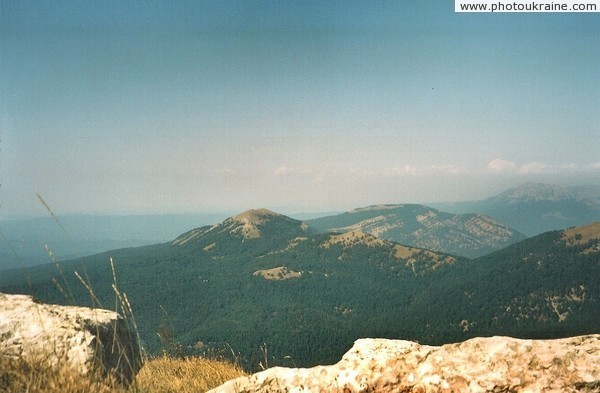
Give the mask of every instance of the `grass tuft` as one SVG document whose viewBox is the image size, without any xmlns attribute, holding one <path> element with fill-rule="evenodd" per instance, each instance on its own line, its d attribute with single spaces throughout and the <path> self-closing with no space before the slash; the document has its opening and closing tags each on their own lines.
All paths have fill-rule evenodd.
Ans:
<svg viewBox="0 0 600 393">
<path fill-rule="evenodd" d="M 61 393 L 90 392 L 107 393 L 111 392 L 124 393 L 128 391 L 115 378 L 99 373 L 89 373 L 82 376 L 81 372 L 72 366 L 66 361 L 54 363 L 45 358 L 13 358 L 0 356 L 0 392 L 36 392 Z"/>
<path fill-rule="evenodd" d="M 65 361 L 58 364 L 53 364 L 46 359 L 41 358 L 36 360 L 4 357 L 0 357 L 0 393 L 19 392 L 76 393 L 90 392 L 107 393 L 111 392 L 120 393 L 130 393 L 179 392 L 183 393 L 194 392 L 203 392 L 216 387 L 229 380 L 246 374 L 240 367 L 225 360 L 218 360 L 195 357 L 183 358 L 175 358 L 164 356 L 148 360 L 137 375 L 131 386 L 125 387 L 115 378 L 99 373 L 91 373 L 83 375 Z"/>
<path fill-rule="evenodd" d="M 179 392 L 183 393 L 194 392 L 203 392 L 218 386 L 229 380 L 246 374 L 240 367 L 225 360 L 219 360 L 196 357 L 174 358 L 167 356 L 162 356 L 147 361 L 136 377 L 135 386 L 139 392 Z"/>
</svg>

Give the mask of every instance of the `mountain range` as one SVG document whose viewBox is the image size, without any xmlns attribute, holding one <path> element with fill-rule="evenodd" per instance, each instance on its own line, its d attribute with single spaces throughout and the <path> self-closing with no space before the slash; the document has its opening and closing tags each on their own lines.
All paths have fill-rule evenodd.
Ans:
<svg viewBox="0 0 600 393">
<path fill-rule="evenodd" d="M 550 230 L 560 229 L 600 220 L 600 186 L 563 187 L 545 184 L 528 183 L 481 201 L 424 205 L 381 205 L 382 209 L 371 206 L 342 214 L 332 213 L 314 213 L 294 214 L 294 218 L 306 220 L 315 227 L 324 230 L 345 230 L 352 227 L 395 241 L 407 244 L 470 257 L 476 257 L 505 246 L 522 238 L 522 234 L 532 236 Z M 51 262 L 46 245 L 57 259 L 61 260 L 90 255 L 113 249 L 139 246 L 169 241 L 184 231 L 199 225 L 214 224 L 231 215 L 224 213 L 205 214 L 120 216 L 98 216 L 94 215 L 58 216 L 59 224 L 54 217 L 0 220 L 0 270 L 47 263 Z M 413 217 L 408 215 L 411 209 L 415 212 Z"/>
<path fill-rule="evenodd" d="M 502 248 L 525 238 L 522 234 L 485 215 L 477 214 L 454 214 L 440 211 L 423 205 L 411 204 L 401 205 L 380 205 L 357 209 L 341 214 L 319 218 L 307 221 L 309 225 L 322 231 L 331 232 L 347 232 L 353 230 L 359 230 L 382 238 L 409 245 L 469 257 L 477 257 Z"/>
<path fill-rule="evenodd" d="M 257 369 L 259 364 L 308 366 L 334 362 L 360 337 L 402 338 L 432 345 L 460 341 L 474 336 L 507 335 L 516 337 L 549 338 L 600 332 L 600 223 L 546 233 L 516 242 L 502 249 L 474 259 L 402 244 L 377 237 L 356 228 L 346 232 L 322 232 L 301 221 L 264 209 L 256 209 L 233 216 L 217 224 L 200 227 L 184 233 L 172 241 L 143 247 L 121 249 L 50 265 L 3 271 L 0 277 L 0 292 L 28 293 L 45 302 L 111 306 L 115 304 L 113 285 L 130 300 L 144 346 L 151 353 L 173 351 L 180 354 L 224 351 L 249 369 Z M 93 298 L 75 273 L 95 292 Z M 114 260 L 115 276 L 108 260 Z"/>
<path fill-rule="evenodd" d="M 478 201 L 438 204 L 432 204 L 437 208 L 457 214 L 478 212 L 487 215 L 516 230 L 528 236 L 536 235 L 547 231 L 582 225 L 591 222 L 600 220 L 600 186 L 581 186 L 565 187 L 540 183 L 526 183 L 520 186 L 505 191 L 487 199 Z"/>
</svg>

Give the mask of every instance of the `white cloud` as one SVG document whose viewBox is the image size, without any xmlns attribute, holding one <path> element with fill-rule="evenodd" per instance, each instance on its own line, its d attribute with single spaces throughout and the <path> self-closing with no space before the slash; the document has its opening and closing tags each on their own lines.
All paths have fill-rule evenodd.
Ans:
<svg viewBox="0 0 600 393">
<path fill-rule="evenodd" d="M 521 168 L 520 166 L 518 173 L 522 175 L 531 174 L 541 173 L 543 171 L 548 167 L 547 165 L 539 162 L 533 162 L 522 165 Z"/>
<path fill-rule="evenodd" d="M 446 164 L 448 165 L 432 165 L 429 167 L 432 171 L 445 174 L 450 174 L 454 175 L 464 173 L 463 168 L 459 167 L 461 166 L 452 165 Z"/>
<path fill-rule="evenodd" d="M 404 172 L 404 173 L 409 174 L 414 174 L 417 170 L 417 168 L 409 164 L 407 164 L 402 168 Z"/>
<path fill-rule="evenodd" d="M 573 163 L 568 163 L 570 164 L 565 164 L 558 167 L 558 169 L 563 170 L 575 170 L 579 169 L 579 166 L 577 164 Z"/>
<path fill-rule="evenodd" d="M 232 174 L 236 172 L 233 169 L 226 167 L 217 171 L 217 173 L 222 174 Z"/>
<path fill-rule="evenodd" d="M 593 169 L 600 169 L 600 161 L 598 162 L 592 163 L 591 166 Z"/>
<path fill-rule="evenodd" d="M 285 166 L 282 166 L 275 169 L 274 174 L 276 176 L 283 176 L 294 170 L 293 168 L 289 168 Z"/>
<path fill-rule="evenodd" d="M 388 167 L 382 170 L 380 174 L 384 177 L 392 177 L 406 175 L 412 175 L 416 174 L 417 170 L 415 166 L 408 164 L 405 165 L 400 167 Z"/>
<path fill-rule="evenodd" d="M 511 171 L 515 168 L 516 164 L 512 161 L 501 159 L 494 159 L 488 163 L 488 169 L 494 172 L 500 172 Z"/>
</svg>

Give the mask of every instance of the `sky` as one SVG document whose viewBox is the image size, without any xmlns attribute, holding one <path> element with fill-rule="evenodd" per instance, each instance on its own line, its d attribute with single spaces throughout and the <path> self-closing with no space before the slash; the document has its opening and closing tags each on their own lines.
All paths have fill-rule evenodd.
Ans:
<svg viewBox="0 0 600 393">
<path fill-rule="evenodd" d="M 262 207 L 285 213 L 340 211 L 380 203 L 427 203 L 482 199 L 529 181 L 563 185 L 600 184 L 600 13 L 467 14 L 454 12 L 454 1 L 207 1 L 0 1 L 0 218 L 47 214 L 36 194 L 40 194 L 56 214 L 139 214 L 233 212 Z"/>
</svg>

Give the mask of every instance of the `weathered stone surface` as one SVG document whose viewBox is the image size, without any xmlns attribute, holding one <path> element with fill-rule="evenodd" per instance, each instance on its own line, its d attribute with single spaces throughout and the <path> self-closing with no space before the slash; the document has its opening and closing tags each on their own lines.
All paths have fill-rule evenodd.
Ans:
<svg viewBox="0 0 600 393">
<path fill-rule="evenodd" d="M 337 364 L 329 366 L 319 366 L 307 369 L 293 369 L 277 367 L 246 377 L 237 378 L 211 391 L 218 392 L 446 392 L 600 392 L 600 335 L 590 335 L 554 340 L 524 340 L 505 337 L 476 338 L 460 343 L 444 345 L 440 347 L 421 345 L 410 341 L 375 339 L 359 339 Z"/>
<path fill-rule="evenodd" d="M 36 303 L 31 296 L 21 295 L 12 295 L 0 293 L 0 357 L 31 359 L 46 359 L 54 364 L 67 361 L 84 375 L 99 366 L 101 371 L 113 373 L 119 380 L 126 383 L 130 382 L 141 366 L 141 357 L 136 337 L 127 327 L 126 321 L 113 311 L 81 307 L 63 306 Z"/>
</svg>

